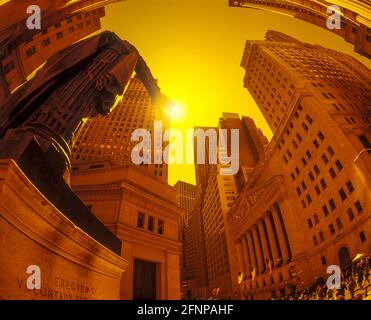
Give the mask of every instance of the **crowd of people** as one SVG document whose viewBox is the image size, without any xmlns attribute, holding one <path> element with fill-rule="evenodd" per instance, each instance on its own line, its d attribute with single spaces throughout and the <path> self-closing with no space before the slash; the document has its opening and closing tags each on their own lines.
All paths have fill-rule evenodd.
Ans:
<svg viewBox="0 0 371 320">
<path fill-rule="evenodd" d="M 329 289 L 326 284 L 326 282 L 323 278 L 317 279 L 311 286 L 300 291 L 294 289 L 288 297 L 284 297 L 284 299 L 291 300 L 345 300 L 349 299 L 356 300 L 361 300 L 371 296 L 371 281 L 370 277 L 371 263 L 371 256 L 365 256 L 352 263 L 349 267 L 344 270 L 341 275 L 341 284 L 340 289 Z"/>
</svg>

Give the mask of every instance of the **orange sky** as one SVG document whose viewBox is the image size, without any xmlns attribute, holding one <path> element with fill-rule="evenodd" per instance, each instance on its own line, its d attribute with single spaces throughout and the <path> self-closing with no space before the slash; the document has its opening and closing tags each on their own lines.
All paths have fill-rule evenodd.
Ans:
<svg viewBox="0 0 371 320">
<path fill-rule="evenodd" d="M 102 29 L 113 31 L 136 46 L 156 77 L 163 92 L 170 98 L 182 102 L 186 111 L 183 121 L 175 123 L 171 126 L 183 129 L 195 126 L 216 126 L 222 112 L 234 112 L 252 117 L 270 140 L 272 134 L 257 106 L 246 89 L 242 88 L 243 70 L 239 65 L 246 40 L 263 40 L 265 32 L 270 29 L 283 32 L 309 43 L 315 43 L 354 55 L 371 69 L 371 62 L 353 52 L 353 47 L 342 39 L 321 28 L 287 16 L 257 10 L 241 8 L 229 8 L 227 0 L 128 0 L 106 6 L 106 17 L 102 19 Z M 194 168 L 190 165 L 172 165 L 169 169 L 169 182 L 172 186 L 178 180 L 194 183 Z"/>
</svg>

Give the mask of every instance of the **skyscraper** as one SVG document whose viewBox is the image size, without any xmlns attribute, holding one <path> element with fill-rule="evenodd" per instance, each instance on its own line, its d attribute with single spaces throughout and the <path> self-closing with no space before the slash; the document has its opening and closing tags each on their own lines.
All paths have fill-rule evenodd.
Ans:
<svg viewBox="0 0 371 320">
<path fill-rule="evenodd" d="M 10 1 L 0 6 L 0 55 L 1 59 L 0 68 L 0 103 L 16 88 L 27 80 L 27 78 L 51 56 L 58 51 L 87 36 L 93 33 L 101 28 L 100 19 L 105 16 L 105 12 L 104 5 L 114 2 L 114 0 L 95 0 L 93 1 L 81 0 L 79 1 Z M 27 29 L 26 19 L 31 16 L 31 13 L 27 13 L 27 7 L 37 5 L 41 11 L 41 29 Z"/>
<path fill-rule="evenodd" d="M 201 183 L 202 199 L 200 210 L 202 218 L 203 233 L 205 249 L 207 273 L 208 295 L 226 299 L 236 297 L 236 293 L 232 285 L 232 271 L 235 266 L 230 264 L 231 258 L 228 248 L 229 238 L 225 231 L 225 215 L 237 197 L 239 192 L 239 175 L 244 179 L 249 179 L 247 168 L 254 168 L 264 149 L 264 145 L 267 141 L 264 137 L 262 133 L 253 123 L 249 118 L 243 116 L 242 121 L 237 114 L 229 114 L 225 113 L 219 120 L 219 129 L 227 130 L 228 142 L 226 150 L 221 150 L 222 155 L 226 156 L 231 155 L 231 130 L 238 129 L 239 142 L 238 159 L 239 172 L 234 175 L 221 175 L 221 170 L 225 165 L 218 161 L 216 164 L 196 165 L 196 174 L 197 184 Z M 209 148 L 206 153 L 207 157 L 211 152 Z"/>
<path fill-rule="evenodd" d="M 325 276 L 328 265 L 338 265 L 344 269 L 358 252 L 369 252 L 371 248 L 371 220 L 369 215 L 371 200 L 369 196 L 370 184 L 370 155 L 369 151 L 371 138 L 370 123 L 371 116 L 370 101 L 370 71 L 353 58 L 316 45 L 305 44 L 275 32 L 268 32 L 269 41 L 247 41 L 241 64 L 246 71 L 244 83 L 254 98 L 274 133 L 273 137 L 257 165 L 250 179 L 243 187 L 240 195 L 227 215 L 229 232 L 232 236 L 239 273 L 243 275 L 238 281 L 242 297 L 248 299 L 260 299 L 287 295 L 294 288 L 300 289 L 312 283 L 316 277 Z"/>
<path fill-rule="evenodd" d="M 138 77 L 134 77 L 130 82 L 122 100 L 112 113 L 104 117 L 103 116 L 88 120 L 82 128 L 80 133 L 76 140 L 73 151 L 73 165 L 76 168 L 84 164 L 96 166 L 98 162 L 110 160 L 117 165 L 134 165 L 131 158 L 131 154 L 133 147 L 139 143 L 131 139 L 133 131 L 139 128 L 147 129 L 152 135 L 152 156 L 154 152 L 154 136 L 153 132 L 155 119 L 161 121 L 164 132 L 168 126 L 168 121 L 158 108 L 151 104 L 151 100 L 149 94 Z M 162 181 L 167 182 L 168 172 L 168 165 L 164 162 L 161 164 L 153 164 L 153 156 L 150 164 L 145 164 L 139 165 L 145 170 Z"/>
<path fill-rule="evenodd" d="M 194 233 L 190 223 L 191 216 L 195 206 L 196 194 L 196 186 L 179 180 L 174 186 L 176 193 L 177 205 L 184 210 L 184 211 L 179 220 L 179 239 L 182 243 L 182 254 L 180 258 L 180 269 L 181 281 L 182 297 L 183 299 L 192 300 L 195 294 L 196 262 L 195 252 Z"/>
<path fill-rule="evenodd" d="M 272 0 L 268 1 L 248 0 L 229 0 L 230 7 L 239 7 L 271 11 L 297 18 L 324 28 L 340 36 L 354 45 L 354 50 L 364 56 L 371 58 L 371 10 L 369 2 L 361 0 L 351 1 L 336 0 L 334 1 L 312 1 L 308 0 L 302 1 L 282 1 Z M 333 9 L 328 11 L 329 6 L 337 5 L 341 11 L 341 24 L 340 29 L 329 29 L 327 26 L 327 19 L 334 13 Z"/>
</svg>

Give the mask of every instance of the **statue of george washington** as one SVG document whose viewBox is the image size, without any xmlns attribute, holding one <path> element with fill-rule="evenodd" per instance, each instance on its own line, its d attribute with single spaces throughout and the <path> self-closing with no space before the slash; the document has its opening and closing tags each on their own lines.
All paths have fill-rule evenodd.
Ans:
<svg viewBox="0 0 371 320">
<path fill-rule="evenodd" d="M 86 118 L 108 114 L 115 107 L 122 96 L 129 81 L 135 71 L 147 89 L 155 106 L 166 102 L 166 98 L 162 95 L 148 67 L 134 46 L 120 39 L 113 32 L 104 32 L 85 40 L 81 41 L 53 55 L 32 79 L 16 90 L 4 103 L 0 108 L 0 159 L 13 159 L 36 188 L 57 208 L 82 229 L 98 241 L 117 253 L 120 253 L 121 244 L 89 210 L 74 193 L 68 184 L 71 167 L 71 149 Z"/>
<path fill-rule="evenodd" d="M 48 157 L 52 157 L 54 169 L 63 174 L 70 171 L 70 150 L 85 119 L 99 114 L 106 115 L 113 109 L 121 98 L 130 79 L 135 71 L 147 89 L 152 99 L 153 104 L 157 105 L 166 101 L 145 62 L 135 47 L 119 38 L 113 32 L 103 32 L 98 35 L 77 43 L 53 55 L 31 80 L 26 83 L 21 87 L 6 100 L 0 110 L 0 137 L 4 142 L 12 140 L 13 144 L 32 136 Z M 4 150 L 0 150 L 0 156 Z"/>
</svg>

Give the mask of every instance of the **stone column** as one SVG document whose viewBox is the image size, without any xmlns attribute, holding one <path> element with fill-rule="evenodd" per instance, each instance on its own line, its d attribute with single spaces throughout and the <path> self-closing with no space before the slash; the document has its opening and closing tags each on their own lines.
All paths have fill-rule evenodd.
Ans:
<svg viewBox="0 0 371 320">
<path fill-rule="evenodd" d="M 238 239 L 236 245 L 235 243 L 236 253 L 237 257 L 238 271 L 243 273 L 245 276 L 246 274 L 245 272 L 246 268 L 244 256 L 242 245 L 242 240 L 240 239 Z"/>
<path fill-rule="evenodd" d="M 242 245 L 245 261 L 244 259 L 245 265 L 245 274 L 249 276 L 251 275 L 251 252 L 249 251 L 247 239 L 247 235 L 246 234 L 242 236 Z"/>
<path fill-rule="evenodd" d="M 265 271 L 265 267 L 263 257 L 263 253 L 261 249 L 258 233 L 257 227 L 255 224 L 252 228 L 253 242 L 254 243 L 257 257 L 258 269 L 260 273 L 263 273 Z"/>
<path fill-rule="evenodd" d="M 260 219 L 257 224 L 259 232 L 263 250 L 263 254 L 264 264 L 266 267 L 266 269 L 268 269 L 267 258 L 271 258 L 271 257 L 268 245 L 268 241 L 266 237 L 265 231 L 263 225 L 263 223 Z"/>
<path fill-rule="evenodd" d="M 250 230 L 248 230 L 246 236 L 248 247 L 250 254 L 251 261 L 251 265 L 255 267 L 257 271 L 258 266 L 255 249 L 254 248 L 252 239 L 252 235 Z"/>
<path fill-rule="evenodd" d="M 289 256 L 287 247 L 284 233 L 281 222 L 279 218 L 276 206 L 274 206 L 272 211 L 272 215 L 276 229 L 279 243 L 281 251 L 282 256 L 283 264 L 286 264 L 288 260 Z"/>
<path fill-rule="evenodd" d="M 264 217 L 265 224 L 267 229 L 268 239 L 272 253 L 273 265 L 276 266 L 277 264 L 277 260 L 280 258 L 280 254 L 278 249 L 278 245 L 275 237 L 274 232 L 269 216 L 266 214 Z"/>
</svg>

